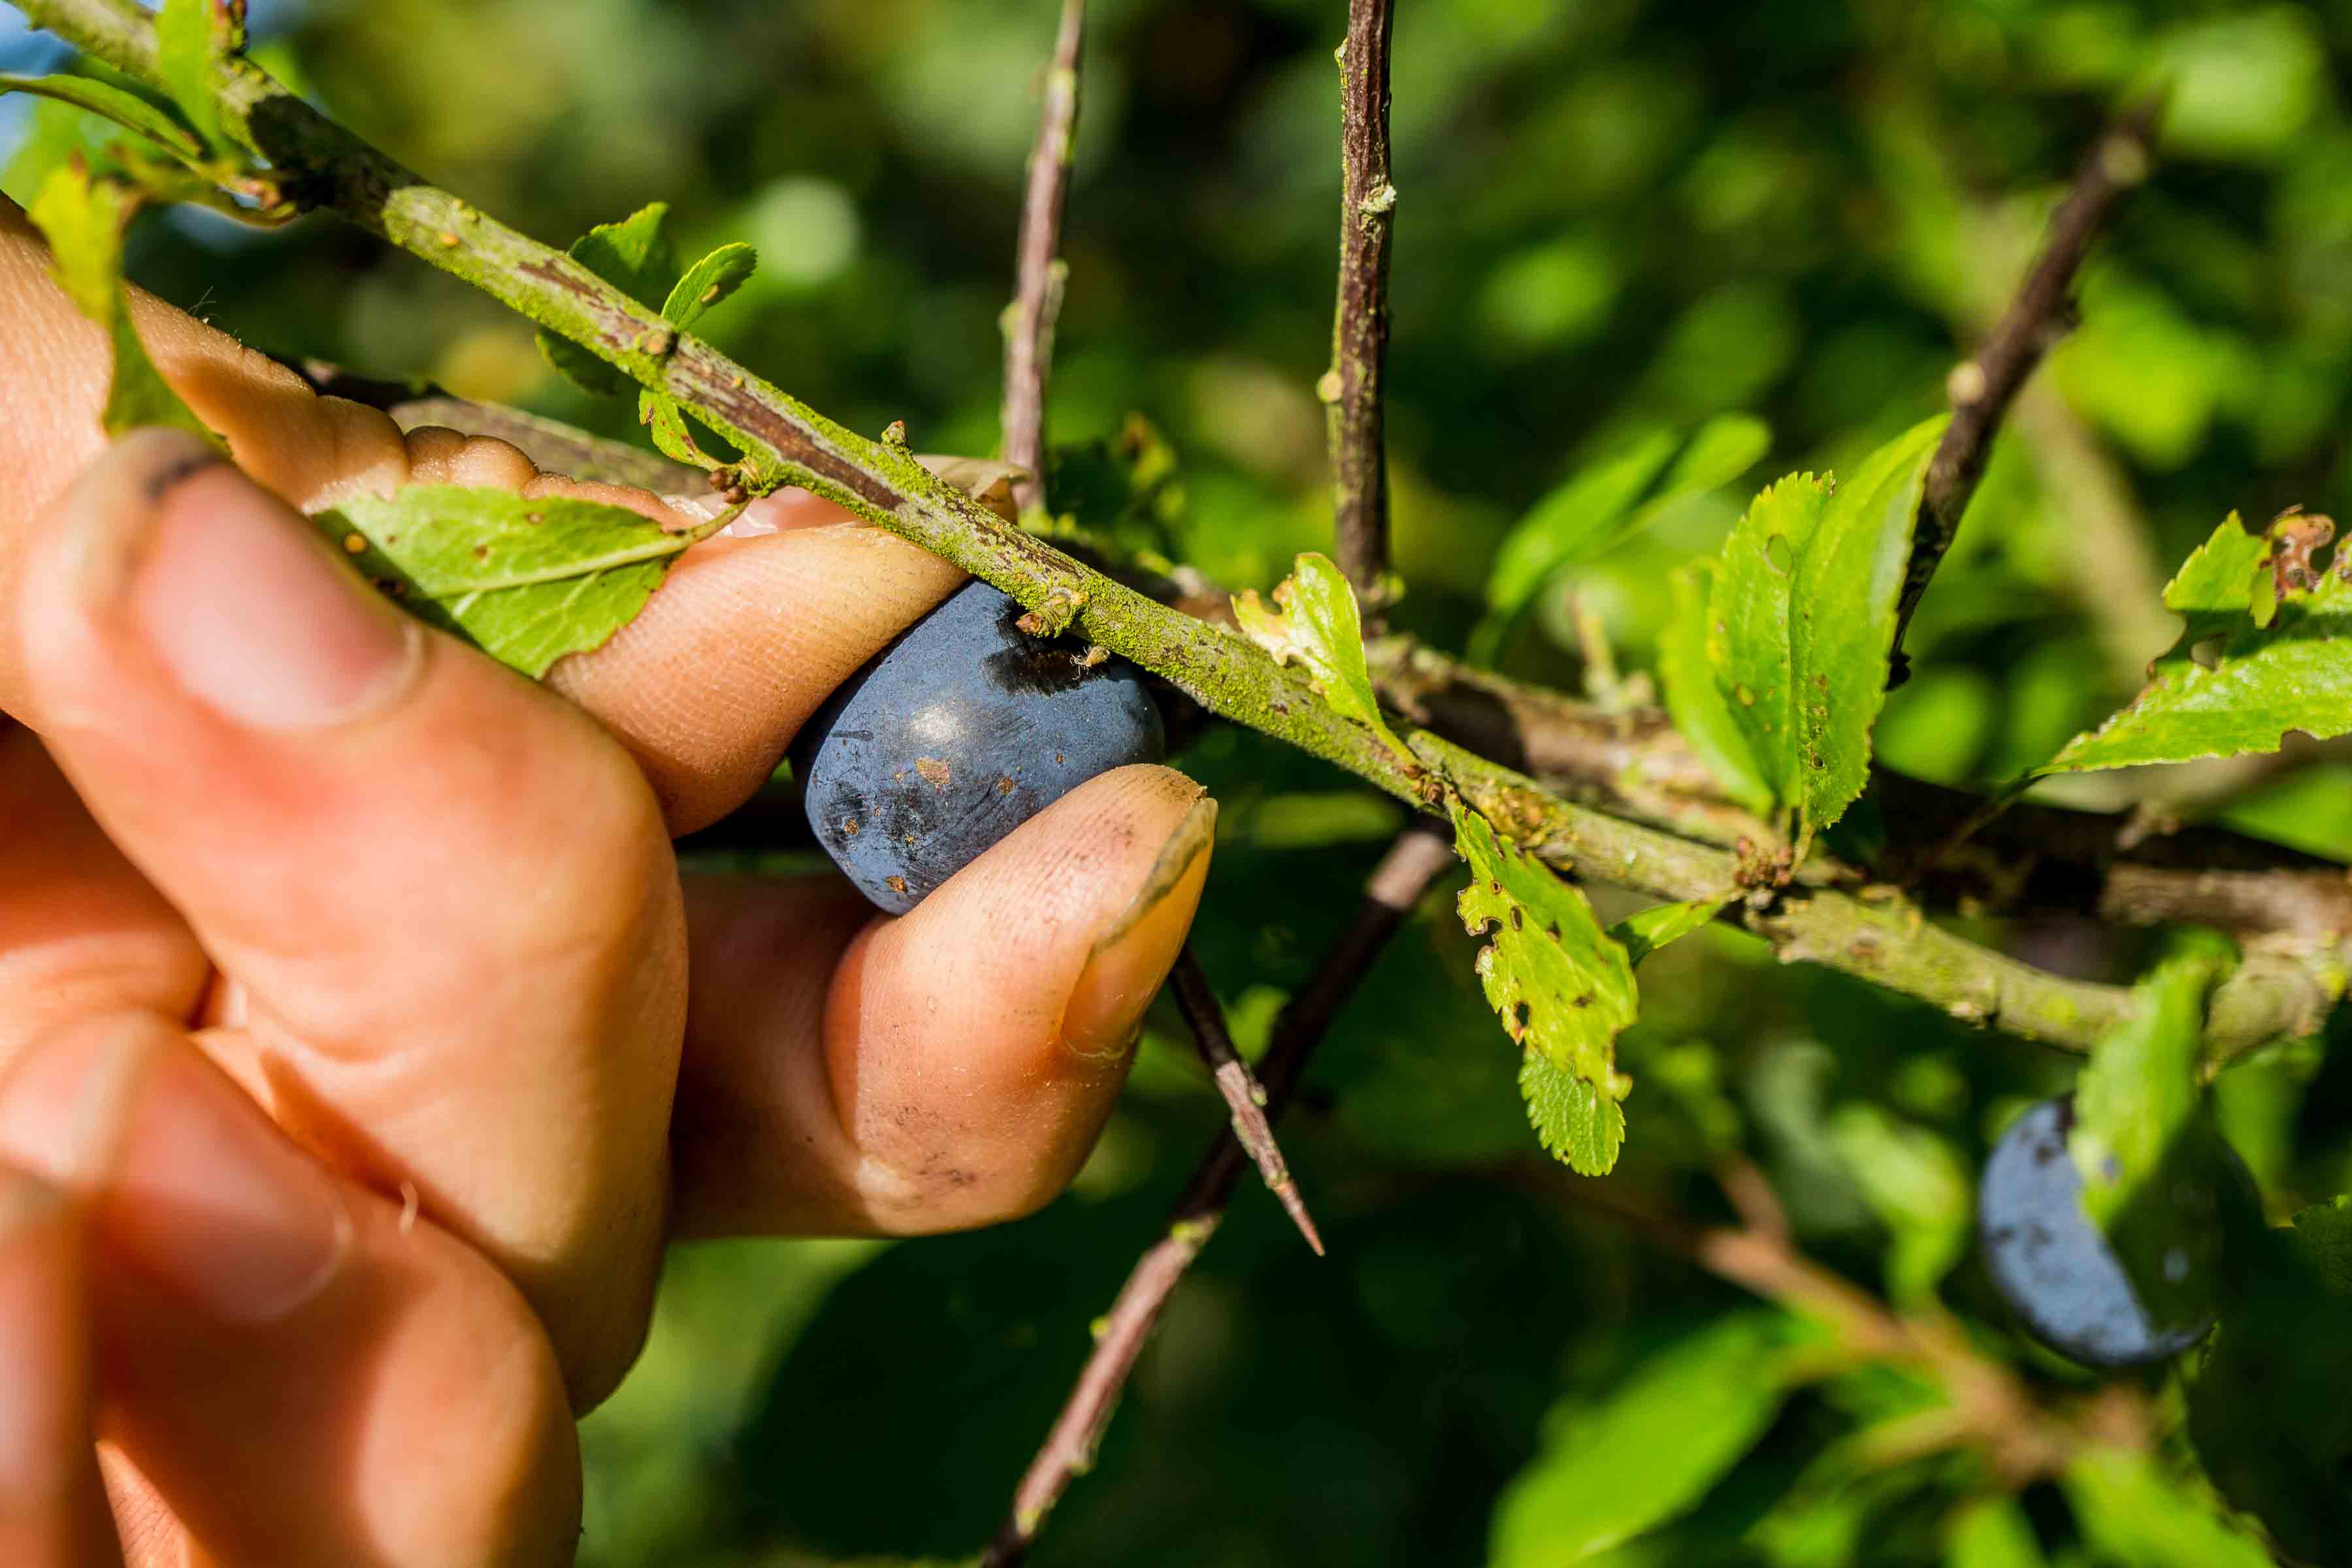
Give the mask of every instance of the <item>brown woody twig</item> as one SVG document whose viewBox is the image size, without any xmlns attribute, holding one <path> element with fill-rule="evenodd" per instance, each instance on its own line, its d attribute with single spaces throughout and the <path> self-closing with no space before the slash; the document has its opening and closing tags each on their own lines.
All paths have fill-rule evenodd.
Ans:
<svg viewBox="0 0 2352 1568">
<path fill-rule="evenodd" d="M 1122 1389 L 1170 1296 L 1216 1229 L 1247 1159 L 1233 1131 L 1223 1131 L 1195 1170 L 1176 1204 L 1167 1233 L 1139 1258 L 1099 1327 L 1094 1349 L 1049 1432 L 1017 1486 L 1012 1509 L 982 1558 L 984 1568 L 1011 1568 L 1023 1561 L 1047 1515 L 1074 1478 L 1089 1465 Z M 1358 910 L 1308 982 L 1283 1010 L 1260 1068 L 1270 1117 L 1278 1117 L 1309 1057 L 1373 961 L 1437 877 L 1454 862 L 1448 839 L 1433 824 L 1418 821 L 1402 831 L 1369 878 Z"/>
<path fill-rule="evenodd" d="M 1698 1226 L 1626 1199 L 1618 1184 L 1561 1175 L 1557 1166 L 1546 1166 L 1531 1179 L 1554 1190 L 1565 1179 L 1567 1194 L 1579 1207 L 1614 1219 L 1648 1245 L 1826 1325 L 1839 1352 L 1862 1360 L 1911 1364 L 1943 1383 L 1950 1404 L 1922 1423 L 1878 1427 L 1881 1458 L 1891 1463 L 1967 1444 L 1984 1449 L 2000 1483 L 2013 1490 L 2060 1470 L 2079 1449 L 2098 1443 L 2146 1447 L 2152 1420 L 2145 1397 L 2118 1385 L 2061 1410 L 2043 1405 L 2004 1363 L 1979 1351 L 1962 1328 L 1937 1308 L 1900 1313 L 1850 1281 L 1804 1256 L 1785 1231 L 1750 1222 L 1740 1226 Z M 1764 1176 L 1743 1158 L 1727 1164 L 1728 1188 L 1770 1191 Z"/>
<path fill-rule="evenodd" d="M 1948 384 L 1954 414 L 1928 468 L 1918 528 L 1898 605 L 1894 678 L 1898 683 L 1907 672 L 1900 647 L 1912 616 L 1938 564 L 1950 547 L 1985 467 L 1993 437 L 2019 389 L 2068 326 L 2068 292 L 2089 247 L 2123 195 L 2146 178 L 2153 159 L 2153 131 L 2159 102 L 2151 98 L 2125 113 L 2099 140 L 2081 164 L 2066 196 L 2053 214 L 2043 247 L 1981 349 L 1954 371 Z"/>
<path fill-rule="evenodd" d="M 1350 0 L 1349 31 L 1339 55 L 1341 76 L 1343 183 L 1341 238 L 1332 365 L 1318 389 L 1328 407 L 1327 431 L 1335 500 L 1336 555 L 1371 623 L 1377 624 L 1387 592 L 1389 492 L 1385 466 L 1383 378 L 1390 318 L 1388 286 L 1390 240 L 1397 194 L 1390 177 L 1390 46 L 1393 0 Z"/>
<path fill-rule="evenodd" d="M 1036 140 L 1029 159 L 1018 242 L 1016 293 L 1003 318 L 1004 367 L 1002 421 L 1004 459 L 1025 471 L 1014 480 L 1014 499 L 1024 516 L 1045 506 L 1045 398 L 1050 377 L 1054 334 L 1064 296 L 1068 268 L 1059 256 L 1080 93 L 1079 62 L 1086 26 L 1086 0 L 1065 0 L 1052 62 L 1045 77 L 1044 106 Z"/>
<path fill-rule="evenodd" d="M 1200 1052 L 1229 1109 L 1233 1133 L 1255 1164 L 1267 1189 L 1274 1194 L 1315 1253 L 1321 1257 L 1326 1250 L 1274 1137 L 1265 1109 L 1266 1094 L 1234 1044 L 1218 999 L 1189 942 L 1181 948 L 1171 975 L 1172 990 Z"/>
</svg>

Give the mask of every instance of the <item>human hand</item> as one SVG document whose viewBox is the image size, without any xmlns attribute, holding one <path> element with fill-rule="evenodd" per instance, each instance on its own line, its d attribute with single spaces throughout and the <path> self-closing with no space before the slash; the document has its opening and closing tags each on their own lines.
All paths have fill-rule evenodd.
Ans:
<svg viewBox="0 0 2352 1568">
<path fill-rule="evenodd" d="M 878 918 L 837 879 L 679 878 L 668 841 L 740 804 L 834 686 L 961 581 L 955 568 L 806 496 L 761 502 L 779 532 L 696 546 L 635 623 L 535 685 L 385 605 L 294 512 L 416 479 L 594 495 L 659 513 L 654 499 L 546 478 L 502 443 L 397 429 L 380 413 L 328 399 L 178 311 L 142 300 L 138 323 L 168 379 L 233 448 L 236 468 L 163 432 L 100 441 L 107 346 L 55 288 L 20 213 L 0 210 L 0 1562 L 75 1563 L 165 1561 L 443 1564 L 567 1561 L 577 1534 L 574 1417 L 614 1385 L 643 1340 L 661 1248 L 677 1235 L 929 1231 L 983 1224 L 1033 1210 L 1067 1183 L 1109 1111 L 1141 1014 L 1175 957 L 1204 879 L 1213 806 L 1181 773 L 1139 766 L 1100 775 L 1034 818 L 903 918 Z"/>
</svg>

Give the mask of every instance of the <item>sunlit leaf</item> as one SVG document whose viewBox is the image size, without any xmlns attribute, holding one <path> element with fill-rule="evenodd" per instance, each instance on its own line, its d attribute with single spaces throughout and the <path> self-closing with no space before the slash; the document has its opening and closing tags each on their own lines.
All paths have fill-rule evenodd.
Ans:
<svg viewBox="0 0 2352 1568">
<path fill-rule="evenodd" d="M 705 312 L 734 293 L 756 270 L 757 256 L 753 247 L 739 242 L 719 247 L 688 268 L 670 291 L 662 310 L 663 317 L 682 329 L 690 328 Z"/>
<path fill-rule="evenodd" d="M 2165 604 L 2187 622 L 2179 642 L 2150 666 L 2148 682 L 2137 698 L 2096 730 L 2074 738 L 2041 771 L 2050 773 L 2276 751 L 2292 730 L 2323 740 L 2352 731 L 2352 584 L 2342 551 L 2332 567 L 2313 572 L 2311 586 L 2294 586 L 2281 598 L 2267 563 L 2290 530 L 2309 530 L 2323 519 L 2282 518 L 2269 537 L 2249 534 L 2234 514 L 2187 561 L 2164 594 Z"/>
<path fill-rule="evenodd" d="M 1983 1497 L 1962 1506 L 1953 1516 L 1946 1534 L 1943 1568 L 2042 1568 L 2046 1561 L 2029 1520 L 2015 1500 L 2004 1494 Z"/>
<path fill-rule="evenodd" d="M 1781 806 L 1798 812 L 1806 834 L 1832 826 L 1860 794 L 1867 779 L 1871 729 L 1884 702 L 1895 614 L 1928 460 L 1945 421 L 1923 423 L 1870 454 L 1849 480 L 1835 483 L 1799 475 L 1764 490 L 1727 542 L 1709 598 L 1709 649 L 1736 721 Z"/>
<path fill-rule="evenodd" d="M 1296 557 L 1292 573 L 1274 590 L 1275 607 L 1269 607 L 1253 589 L 1235 595 L 1234 616 L 1243 632 L 1283 663 L 1296 661 L 1307 670 L 1331 706 L 1345 716 L 1370 729 L 1401 754 L 1405 749 L 1390 730 L 1378 708 L 1363 648 L 1360 611 L 1345 576 L 1327 556 L 1308 552 Z"/>
<path fill-rule="evenodd" d="M 1741 724 L 1736 719 L 1708 650 L 1709 595 L 1717 568 L 1712 562 L 1700 561 L 1677 571 L 1670 580 L 1674 608 L 1660 637 L 1658 656 L 1666 707 L 1682 736 L 1735 801 L 1759 816 L 1770 813 L 1776 799 Z"/>
<path fill-rule="evenodd" d="M 530 499 L 503 489 L 411 485 L 386 497 L 353 496 L 312 519 L 320 531 L 351 552 L 359 569 L 405 608 L 429 623 L 457 634 L 534 679 L 564 655 L 597 647 L 637 614 L 677 557 L 698 534 L 670 531 L 625 508 L 564 498 Z"/>
<path fill-rule="evenodd" d="M 1750 1449 L 1771 1424 L 1784 1395 L 1783 1370 L 1790 1326 L 1778 1312 L 1745 1311 L 1724 1318 L 1647 1357 L 1605 1396 L 1554 1412 L 1550 1438 L 1505 1489 L 1496 1506 L 1490 1540 L 1489 1568 L 1554 1568 L 1581 1563 L 1664 1523 L 1689 1509 Z"/>
<path fill-rule="evenodd" d="M 2134 989 L 2137 1006 L 2131 1019 L 2096 1043 L 2076 1085 L 2068 1147 L 2082 1179 L 2083 1207 L 2101 1226 L 2158 1330 L 2205 1321 L 2212 1310 L 2218 1232 L 2208 1215 L 2192 1215 L 2179 1196 L 2212 1191 L 2211 1150 L 2201 1131 L 2197 1071 L 2206 995 L 2220 968 L 2215 952 L 2202 945 L 2161 963 Z"/>
<path fill-rule="evenodd" d="M 1743 739 L 1776 807 L 1791 808 L 1803 799 L 1806 781 L 1797 694 L 1801 676 L 1797 645 L 1807 623 L 1798 611 L 1799 563 L 1811 546 L 1832 495 L 1832 483 L 1809 473 L 1787 477 L 1760 492 L 1724 542 L 1712 580 L 1706 616 L 1706 651 L 1727 716 Z"/>
<path fill-rule="evenodd" d="M 665 229 L 668 205 L 657 201 L 617 222 L 596 226 L 569 247 L 568 254 L 603 279 L 644 304 L 666 299 L 680 278 L 675 253 Z M 619 372 L 583 346 L 542 330 L 536 336 L 541 353 L 554 367 L 592 395 L 619 395 L 634 384 Z"/>
<path fill-rule="evenodd" d="M 1638 912 L 1609 929 L 1609 935 L 1625 946 L 1630 964 L 1638 965 L 1652 953 L 1708 925 L 1737 895 L 1728 892 L 1718 897 L 1657 905 Z"/>
<path fill-rule="evenodd" d="M 1930 1129 L 1898 1119 L 1874 1104 L 1855 1100 L 1839 1108 L 1826 1124 L 1830 1145 L 1894 1240 L 1884 1265 L 1889 1293 L 1899 1301 L 1919 1301 L 1931 1297 L 1937 1284 L 1965 1255 L 1970 1242 L 1974 1183 L 1951 1145 Z"/>
<path fill-rule="evenodd" d="M 143 136 L 177 157 L 190 159 L 203 155 L 203 145 L 190 130 L 164 108 L 128 88 L 86 75 L 60 74 L 35 78 L 0 73 L 0 94 L 20 92 L 51 99 L 90 112 Z"/>
<path fill-rule="evenodd" d="M 1665 428 L 1647 428 L 1600 460 L 1580 469 L 1538 501 L 1507 535 L 1490 569 L 1486 590 L 1487 614 L 1474 635 L 1470 652 L 1475 659 L 1492 660 L 1509 627 L 1556 574 L 1600 558 L 1684 502 L 1730 481 L 1759 460 L 1770 445 L 1769 427 L 1748 415 L 1726 415 L 1707 422 L 1685 443 Z"/>
<path fill-rule="evenodd" d="M 2084 1538 L 2107 1560 L 2126 1568 L 2269 1568 L 2273 1559 L 2251 1539 L 2228 1525 L 2182 1482 L 2160 1474 L 2152 1457 L 2139 1450 L 2101 1446 L 2082 1449 L 2068 1466 L 2061 1479 Z"/>
<path fill-rule="evenodd" d="M 223 63 L 244 47 L 243 5 L 236 0 L 163 0 L 155 18 L 156 67 L 165 87 L 203 142 L 210 148 L 225 142 L 217 91 Z"/>
<path fill-rule="evenodd" d="M 82 313 L 106 330 L 112 346 L 113 365 L 101 424 L 110 436 L 148 425 L 181 428 L 217 443 L 218 439 L 163 378 L 144 347 L 132 321 L 121 266 L 124 229 L 146 198 L 144 193 L 115 176 L 96 176 L 78 160 L 53 170 L 27 213 L 49 243 L 54 277 Z"/>
<path fill-rule="evenodd" d="M 1454 814 L 1456 849 L 1470 866 L 1471 880 L 1456 905 L 1466 930 L 1489 939 L 1475 963 L 1485 993 L 1510 1037 L 1528 1052 L 1520 1080 L 1533 1122 L 1546 1147 L 1580 1173 L 1602 1174 L 1613 1166 L 1623 1140 L 1624 1121 L 1621 1102 L 1632 1085 L 1615 1068 L 1614 1038 L 1637 1015 L 1638 997 L 1627 951 L 1601 928 L 1584 895 L 1530 854 L 1499 838 L 1485 817 L 1457 807 Z"/>
</svg>

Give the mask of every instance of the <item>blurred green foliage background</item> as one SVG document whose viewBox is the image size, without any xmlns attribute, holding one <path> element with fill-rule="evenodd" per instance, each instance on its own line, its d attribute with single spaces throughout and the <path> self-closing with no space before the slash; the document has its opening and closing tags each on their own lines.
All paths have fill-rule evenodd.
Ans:
<svg viewBox="0 0 2352 1568">
<path fill-rule="evenodd" d="M 1504 532 L 1578 465 L 1648 430 L 1746 410 L 1772 428 L 1765 462 L 1547 595 L 1503 649 L 1509 668 L 1575 689 L 1583 677 L 1567 589 L 1639 672 L 1665 610 L 1665 568 L 1714 543 L 1756 481 L 1799 468 L 1837 467 L 1941 405 L 1945 376 L 2000 308 L 2074 163 L 2122 97 L 2168 81 L 2164 160 L 2084 273 L 2082 321 L 2023 405 L 1910 642 L 1918 668 L 1879 726 L 1885 762 L 1946 783 L 2005 780 L 2116 706 L 2171 635 L 2156 588 L 2230 510 L 2352 511 L 2352 0 L 2294 5 L 2108 0 L 1402 0 L 1396 31 L 1395 336 L 1388 384 L 1405 625 L 1458 645 Z M 1318 1264 L 1248 1190 L 1149 1351 L 1103 1454 L 1045 1531 L 1042 1564 L 1552 1563 L 1540 1485 L 1512 1481 L 1633 1364 L 1745 1301 L 1580 1207 L 1525 1129 L 1510 1049 L 1478 996 L 1448 893 L 1430 902 L 1343 1018 L 1286 1141 L 1333 1250 Z M 404 162 L 546 240 L 667 199 L 684 250 L 739 237 L 759 247 L 760 274 L 706 324 L 723 347 L 853 427 L 905 418 L 921 449 L 993 449 L 1002 310 L 1052 0 L 294 0 L 257 5 L 262 58 Z M 677 1254 L 644 1363 L 587 1427 L 587 1563 L 796 1563 L 969 1552 L 993 1524 L 1113 1292 L 1221 1114 L 1172 1028 L 1154 1028 L 1126 1104 L 1072 1194 L 1035 1219 L 975 1236 L 913 1242 L 706 1243 Z M 1171 552 L 1229 585 L 1265 584 L 1329 532 L 1316 380 L 1328 361 L 1337 212 L 1336 0 L 1097 0 L 1066 248 L 1073 269 L 1051 406 L 1058 439 L 1109 435 L 1139 412 L 1181 458 Z M 1970 1174 L 2004 1112 L 2066 1081 L 2061 1059 L 1800 967 L 1717 928 L 1645 966 L 1623 1190 L 1705 1218 L 1723 1212 L 1707 1170 L 1733 1149 L 1765 1164 L 1808 1247 L 1872 1289 L 1942 1297 L 2042 1377 L 2080 1375 L 2018 1349 L 1964 1247 Z M 446 278 L 325 220 L 262 237 L 178 214 L 139 231 L 133 276 L 252 343 L 627 431 L 546 369 L 523 321 Z M 1958 1458 L 1862 1468 L 1840 1440 L 1921 1397 L 1884 1372 L 1837 1378 L 1764 1408 L 1765 1438 L 1677 1524 L 1593 1560 L 1620 1563 L 1955 1563 L 1953 1503 L 1979 1479 Z M 1225 805 L 1200 951 L 1253 1044 L 1340 921 L 1398 814 L 1310 762 L 1220 731 L 1184 759 Z M 2306 1049 L 2262 1058 L 2222 1080 L 2223 1122 L 2282 1210 L 2342 1189 L 2352 1169 L 2352 1074 Z M 2320 752 L 2277 765 L 2077 785 L 2093 805 L 2157 798 L 2324 853 L 2352 858 L 2352 767 Z M 2126 976 L 2140 950 L 2064 926 L 1995 934 L 2082 973 Z M 2041 1488 L 2026 1512 L 2053 1562 L 2109 1561 Z M 57 53 L 0 10 L 0 63 L 27 69 Z"/>
</svg>

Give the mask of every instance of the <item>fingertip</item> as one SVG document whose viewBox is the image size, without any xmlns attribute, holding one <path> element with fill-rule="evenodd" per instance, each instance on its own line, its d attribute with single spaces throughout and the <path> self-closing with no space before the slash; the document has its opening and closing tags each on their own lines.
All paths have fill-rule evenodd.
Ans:
<svg viewBox="0 0 2352 1568">
<path fill-rule="evenodd" d="M 866 1167 L 863 1188 L 883 1229 L 935 1230 L 993 1222 L 1033 1211 L 1062 1190 L 1091 1148 L 1123 1079 L 1136 1027 L 1183 942 L 1205 879 L 1215 808 L 1200 785 L 1173 770 L 1145 764 L 1110 771 L 1070 793 L 967 867 L 904 917 L 878 920 L 848 949 L 827 998 L 826 1047 L 837 1111 Z"/>
</svg>

